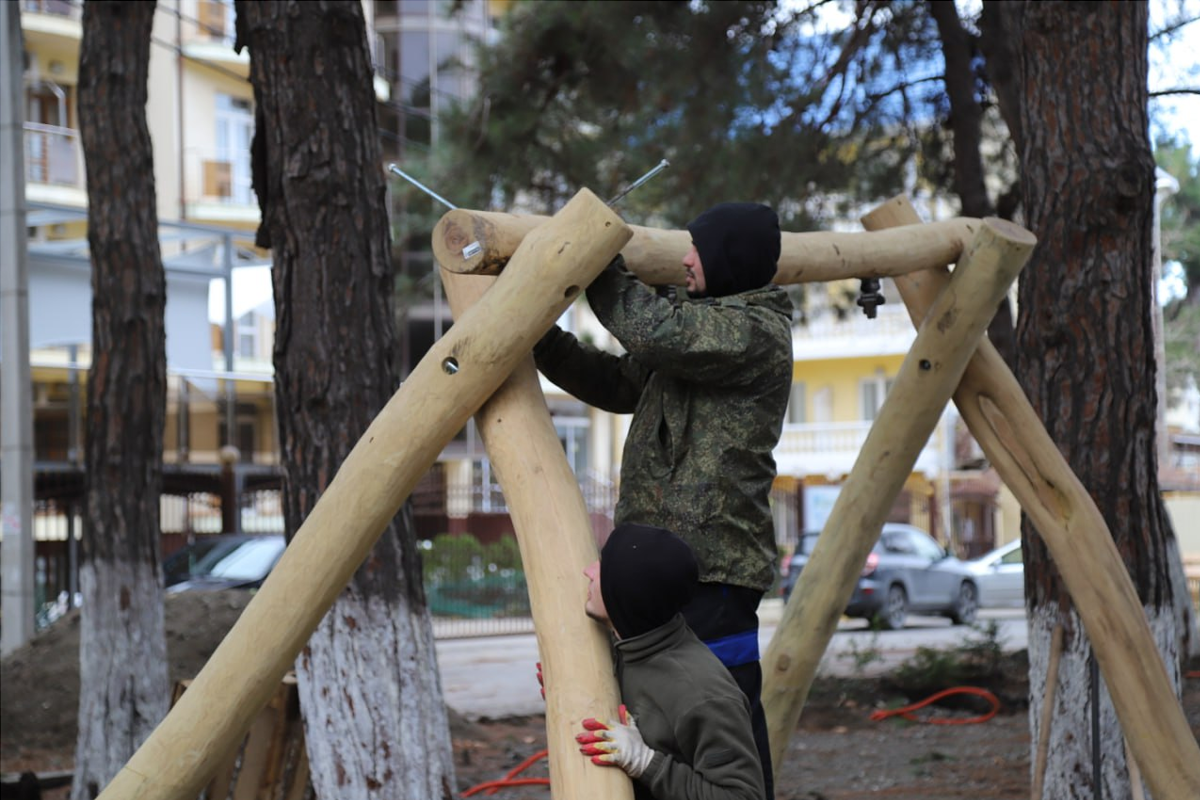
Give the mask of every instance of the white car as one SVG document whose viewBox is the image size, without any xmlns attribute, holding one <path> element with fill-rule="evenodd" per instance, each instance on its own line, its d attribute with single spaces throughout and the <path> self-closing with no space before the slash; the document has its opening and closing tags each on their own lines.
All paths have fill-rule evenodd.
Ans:
<svg viewBox="0 0 1200 800">
<path fill-rule="evenodd" d="M 975 575 L 979 593 L 979 608 L 1024 608 L 1024 571 L 1021 544 L 1020 539 L 1016 539 L 976 559 L 966 562 L 967 568 Z"/>
</svg>

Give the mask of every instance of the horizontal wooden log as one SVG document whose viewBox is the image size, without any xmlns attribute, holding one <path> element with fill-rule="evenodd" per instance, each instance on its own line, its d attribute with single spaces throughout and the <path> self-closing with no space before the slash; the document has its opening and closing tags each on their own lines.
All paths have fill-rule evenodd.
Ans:
<svg viewBox="0 0 1200 800">
<path fill-rule="evenodd" d="M 774 282 L 781 285 L 850 279 L 891 277 L 956 262 L 979 223 L 978 219 L 959 218 L 917 227 L 875 232 L 784 232 L 781 236 L 781 254 Z M 432 238 L 435 259 L 446 270 L 466 274 L 499 274 L 523 238 L 548 218 L 542 216 L 455 209 L 444 214 L 435 227 Z M 630 225 L 634 236 L 622 251 L 627 267 L 649 285 L 684 284 L 685 272 L 681 262 L 692 241 L 687 230 L 669 230 Z"/>
<path fill-rule="evenodd" d="M 781 765 L 819 664 L 851 595 L 863 564 L 879 536 L 885 518 L 956 387 L 999 302 L 1030 255 L 1036 240 L 1027 230 L 1002 220 L 984 219 L 960 261 L 950 285 L 937 298 L 919 329 L 918 334 L 839 494 L 822 533 L 783 612 L 783 616 L 765 654 L 763 696 L 773 763 Z"/>
<path fill-rule="evenodd" d="M 1178 800 L 1200 798 L 1200 749 L 1176 697 L 1140 601 L 1104 517 L 1051 438 L 1017 380 L 993 345 L 984 340 L 971 360 L 953 399 L 968 427 L 1007 487 L 1013 492 L 1047 546 L 1086 631 L 1128 742 L 1154 798 Z M 951 279 L 943 269 L 911 274 L 895 282 L 914 322 L 923 318 L 929 306 Z M 867 227 L 920 224 L 920 218 L 906 197 L 894 198 L 862 219 Z"/>
<path fill-rule="evenodd" d="M 580 292 L 611 260 L 632 234 L 618 216 L 588 190 L 582 190 L 549 223 L 527 237 L 513 257 L 513 268 L 435 344 L 364 433 L 293 538 L 275 568 L 178 703 L 100 795 L 105 800 L 195 798 L 222 758 L 240 741 L 260 709 L 264 707 L 315 628 L 415 486 L 454 435 L 497 388 Z"/>
<path fill-rule="evenodd" d="M 538 379 L 532 356 L 528 354 L 475 416 L 490 462 L 498 477 L 514 526 L 528 588 L 545 686 L 549 774 L 555 800 L 581 800 L 598 797 L 626 800 L 633 797 L 632 783 L 621 769 L 599 769 L 579 754 L 575 737 L 584 718 L 616 718 L 620 699 L 607 632 L 584 613 L 588 582 L 582 571 L 599 556 L 586 505 L 557 434 Z M 461 275 L 442 270 L 442 278 L 454 318 L 460 318 L 497 279 L 486 276 Z"/>
</svg>

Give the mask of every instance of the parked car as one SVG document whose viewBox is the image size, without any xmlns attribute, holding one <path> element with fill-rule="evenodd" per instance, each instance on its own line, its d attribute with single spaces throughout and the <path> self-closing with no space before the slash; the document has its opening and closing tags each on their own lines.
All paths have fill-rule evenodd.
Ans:
<svg viewBox="0 0 1200 800">
<path fill-rule="evenodd" d="M 167 593 L 238 588 L 255 588 L 261 585 L 282 554 L 286 544 L 282 534 L 250 535 L 222 535 L 197 536 L 194 542 L 167 557 L 163 563 L 165 585 Z"/>
<path fill-rule="evenodd" d="M 979 604 L 981 608 L 1024 608 L 1024 578 L 1023 559 L 1020 539 L 1018 538 L 982 556 L 967 562 L 968 569 L 974 574 L 979 593 Z"/>
<path fill-rule="evenodd" d="M 978 607 L 978 591 L 975 576 L 963 562 L 951 556 L 925 532 L 913 526 L 900 523 L 885 523 L 879 539 L 870 552 L 845 612 L 848 616 L 870 619 L 887 630 L 903 628 L 908 612 L 947 615 L 956 624 L 971 624 L 975 620 Z M 796 551 L 788 560 L 781 587 L 785 600 L 790 595 L 816 543 L 819 533 L 805 533 Z"/>
</svg>

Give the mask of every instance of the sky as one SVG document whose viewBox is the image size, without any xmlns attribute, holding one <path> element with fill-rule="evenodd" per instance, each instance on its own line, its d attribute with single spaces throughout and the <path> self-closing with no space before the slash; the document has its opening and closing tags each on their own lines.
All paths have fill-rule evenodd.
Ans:
<svg viewBox="0 0 1200 800">
<path fill-rule="evenodd" d="M 1194 20 L 1179 30 L 1179 34 L 1163 47 L 1151 43 L 1149 83 L 1151 93 L 1168 89 L 1189 88 L 1199 93 L 1188 95 L 1175 95 L 1151 99 L 1152 137 L 1157 133 L 1178 134 L 1193 145 L 1193 154 L 1200 152 L 1200 0 L 1150 0 L 1150 33 L 1161 29 L 1168 14 L 1178 17 L 1180 10 L 1186 18 Z"/>
<path fill-rule="evenodd" d="M 1151 99 L 1151 139 L 1162 133 L 1192 142 L 1194 152 L 1200 151 L 1200 0 L 1149 0 L 1149 28 L 1152 35 L 1163 28 L 1167 20 L 1183 18 L 1193 20 L 1160 44 L 1152 41 L 1149 52 L 1149 69 L 1148 82 L 1151 93 L 1170 89 L 1189 88 L 1198 93 L 1190 95 L 1174 95 Z M 854 18 L 836 2 L 821 5 L 822 23 L 816 26 L 818 30 L 843 30 Z M 972 19 L 978 16 L 982 0 L 955 0 L 962 19 Z M 815 0 L 782 0 L 784 8 L 805 8 L 811 6 Z"/>
</svg>

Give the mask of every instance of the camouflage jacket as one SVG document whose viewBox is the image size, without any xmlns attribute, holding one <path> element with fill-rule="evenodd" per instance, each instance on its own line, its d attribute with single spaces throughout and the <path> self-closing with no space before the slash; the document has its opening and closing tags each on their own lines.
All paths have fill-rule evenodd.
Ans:
<svg viewBox="0 0 1200 800">
<path fill-rule="evenodd" d="M 773 451 L 780 437 L 792 380 L 791 303 L 784 291 L 774 286 L 725 297 L 671 302 L 637 280 L 618 259 L 588 288 L 587 297 L 598 318 L 627 351 L 622 355 L 606 353 L 554 327 L 539 343 L 534 352 L 539 369 L 556 385 L 588 404 L 616 413 L 633 413 L 623 455 L 616 523 L 635 522 L 664 527 L 677 533 L 693 547 L 701 567 L 701 581 L 733 584 L 766 591 L 775 580 L 777 553 L 768 496 L 776 473 Z"/>
</svg>

